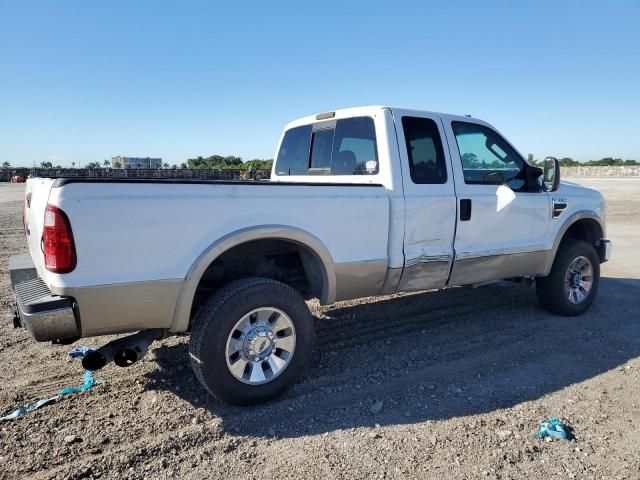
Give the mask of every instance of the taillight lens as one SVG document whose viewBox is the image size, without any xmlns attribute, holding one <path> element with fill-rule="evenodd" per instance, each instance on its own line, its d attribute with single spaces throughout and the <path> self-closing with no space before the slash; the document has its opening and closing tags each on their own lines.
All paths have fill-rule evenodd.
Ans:
<svg viewBox="0 0 640 480">
<path fill-rule="evenodd" d="M 55 273 L 67 273 L 72 271 L 76 265 L 76 257 L 74 241 L 69 221 L 65 213 L 55 206 L 47 205 L 45 213 L 44 227 L 42 241 L 46 269 Z"/>
</svg>

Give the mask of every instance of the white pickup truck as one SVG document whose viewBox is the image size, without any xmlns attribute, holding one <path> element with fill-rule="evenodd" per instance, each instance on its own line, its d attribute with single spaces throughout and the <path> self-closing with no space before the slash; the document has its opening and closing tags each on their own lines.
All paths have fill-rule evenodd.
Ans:
<svg viewBox="0 0 640 480">
<path fill-rule="evenodd" d="M 59 178 L 32 178 L 27 181 L 23 223 L 31 255 L 11 257 L 10 268 L 16 299 L 15 325 L 26 327 L 37 341 L 73 342 L 78 338 L 137 331 L 141 332 L 112 342 L 84 358 L 85 368 L 96 369 L 111 361 L 127 366 L 143 355 L 151 342 L 171 333 L 190 332 L 190 358 L 197 377 L 209 392 L 223 401 L 239 404 L 260 402 L 277 394 L 297 377 L 311 353 L 314 337 L 313 319 L 304 300 L 317 297 L 322 304 L 360 297 L 464 285 L 477 285 L 505 279 L 535 281 L 540 304 L 560 315 L 579 315 L 591 305 L 597 292 L 601 264 L 609 258 L 611 243 L 605 239 L 605 203 L 599 191 L 559 181 L 558 160 L 547 158 L 543 169 L 532 166 L 494 127 L 476 118 L 387 107 L 362 107 L 304 117 L 287 125 L 280 141 L 270 181 L 249 182 Z"/>
</svg>

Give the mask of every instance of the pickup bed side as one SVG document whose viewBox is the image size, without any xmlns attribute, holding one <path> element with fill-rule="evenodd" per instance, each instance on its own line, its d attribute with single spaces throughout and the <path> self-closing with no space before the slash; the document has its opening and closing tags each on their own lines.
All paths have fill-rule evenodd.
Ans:
<svg viewBox="0 0 640 480">
<path fill-rule="evenodd" d="M 52 183 L 47 202 L 65 211 L 72 226 L 78 258 L 76 270 L 67 274 L 56 274 L 44 269 L 39 249 L 31 248 L 38 272 L 54 294 L 73 298 L 77 301 L 82 337 L 154 328 L 165 328 L 179 331 L 187 329 L 195 285 L 214 257 L 243 242 L 281 240 L 301 247 L 316 259 L 322 260 L 322 281 L 320 297 L 326 302 L 380 293 L 387 269 L 387 242 L 389 223 L 389 203 L 384 188 L 378 185 L 255 183 L 198 182 L 101 180 L 95 181 L 59 180 Z M 38 205 L 33 204 L 28 223 L 35 225 L 45 202 L 44 197 Z"/>
</svg>

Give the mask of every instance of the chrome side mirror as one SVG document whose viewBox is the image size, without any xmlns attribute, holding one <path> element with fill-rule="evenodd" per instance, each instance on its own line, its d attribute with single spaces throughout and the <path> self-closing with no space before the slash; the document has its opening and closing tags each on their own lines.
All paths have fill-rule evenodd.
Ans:
<svg viewBox="0 0 640 480">
<path fill-rule="evenodd" d="M 545 157 L 543 164 L 542 187 L 544 191 L 551 192 L 555 191 L 558 189 L 560 181 L 560 168 L 558 159 L 554 157 Z"/>
</svg>

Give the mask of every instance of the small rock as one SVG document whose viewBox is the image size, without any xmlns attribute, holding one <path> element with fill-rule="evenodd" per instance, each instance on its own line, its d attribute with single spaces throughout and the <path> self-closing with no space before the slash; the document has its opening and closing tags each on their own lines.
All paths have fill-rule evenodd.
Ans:
<svg viewBox="0 0 640 480">
<path fill-rule="evenodd" d="M 500 440 L 505 440 L 512 435 L 512 431 L 510 430 L 500 430 L 496 431 L 496 434 Z"/>
<path fill-rule="evenodd" d="M 545 442 L 549 443 L 553 441 L 553 438 L 551 436 L 547 436 L 546 438 L 545 436 Z"/>
<path fill-rule="evenodd" d="M 64 442 L 67 444 L 71 444 L 76 443 L 81 441 L 81 438 L 75 435 L 68 435 L 64 437 Z"/>
<path fill-rule="evenodd" d="M 201 422 L 201 421 L 198 417 L 194 417 L 191 422 L 193 423 L 191 424 L 197 425 L 195 424 L 200 424 Z"/>
<path fill-rule="evenodd" d="M 376 415 L 378 415 L 382 410 L 384 405 L 384 401 L 379 400 L 375 402 L 372 405 L 369 410 L 371 414 Z"/>
<path fill-rule="evenodd" d="M 89 478 L 93 473 L 93 469 L 89 466 L 83 466 L 77 473 L 76 478 L 80 479 Z"/>
</svg>

